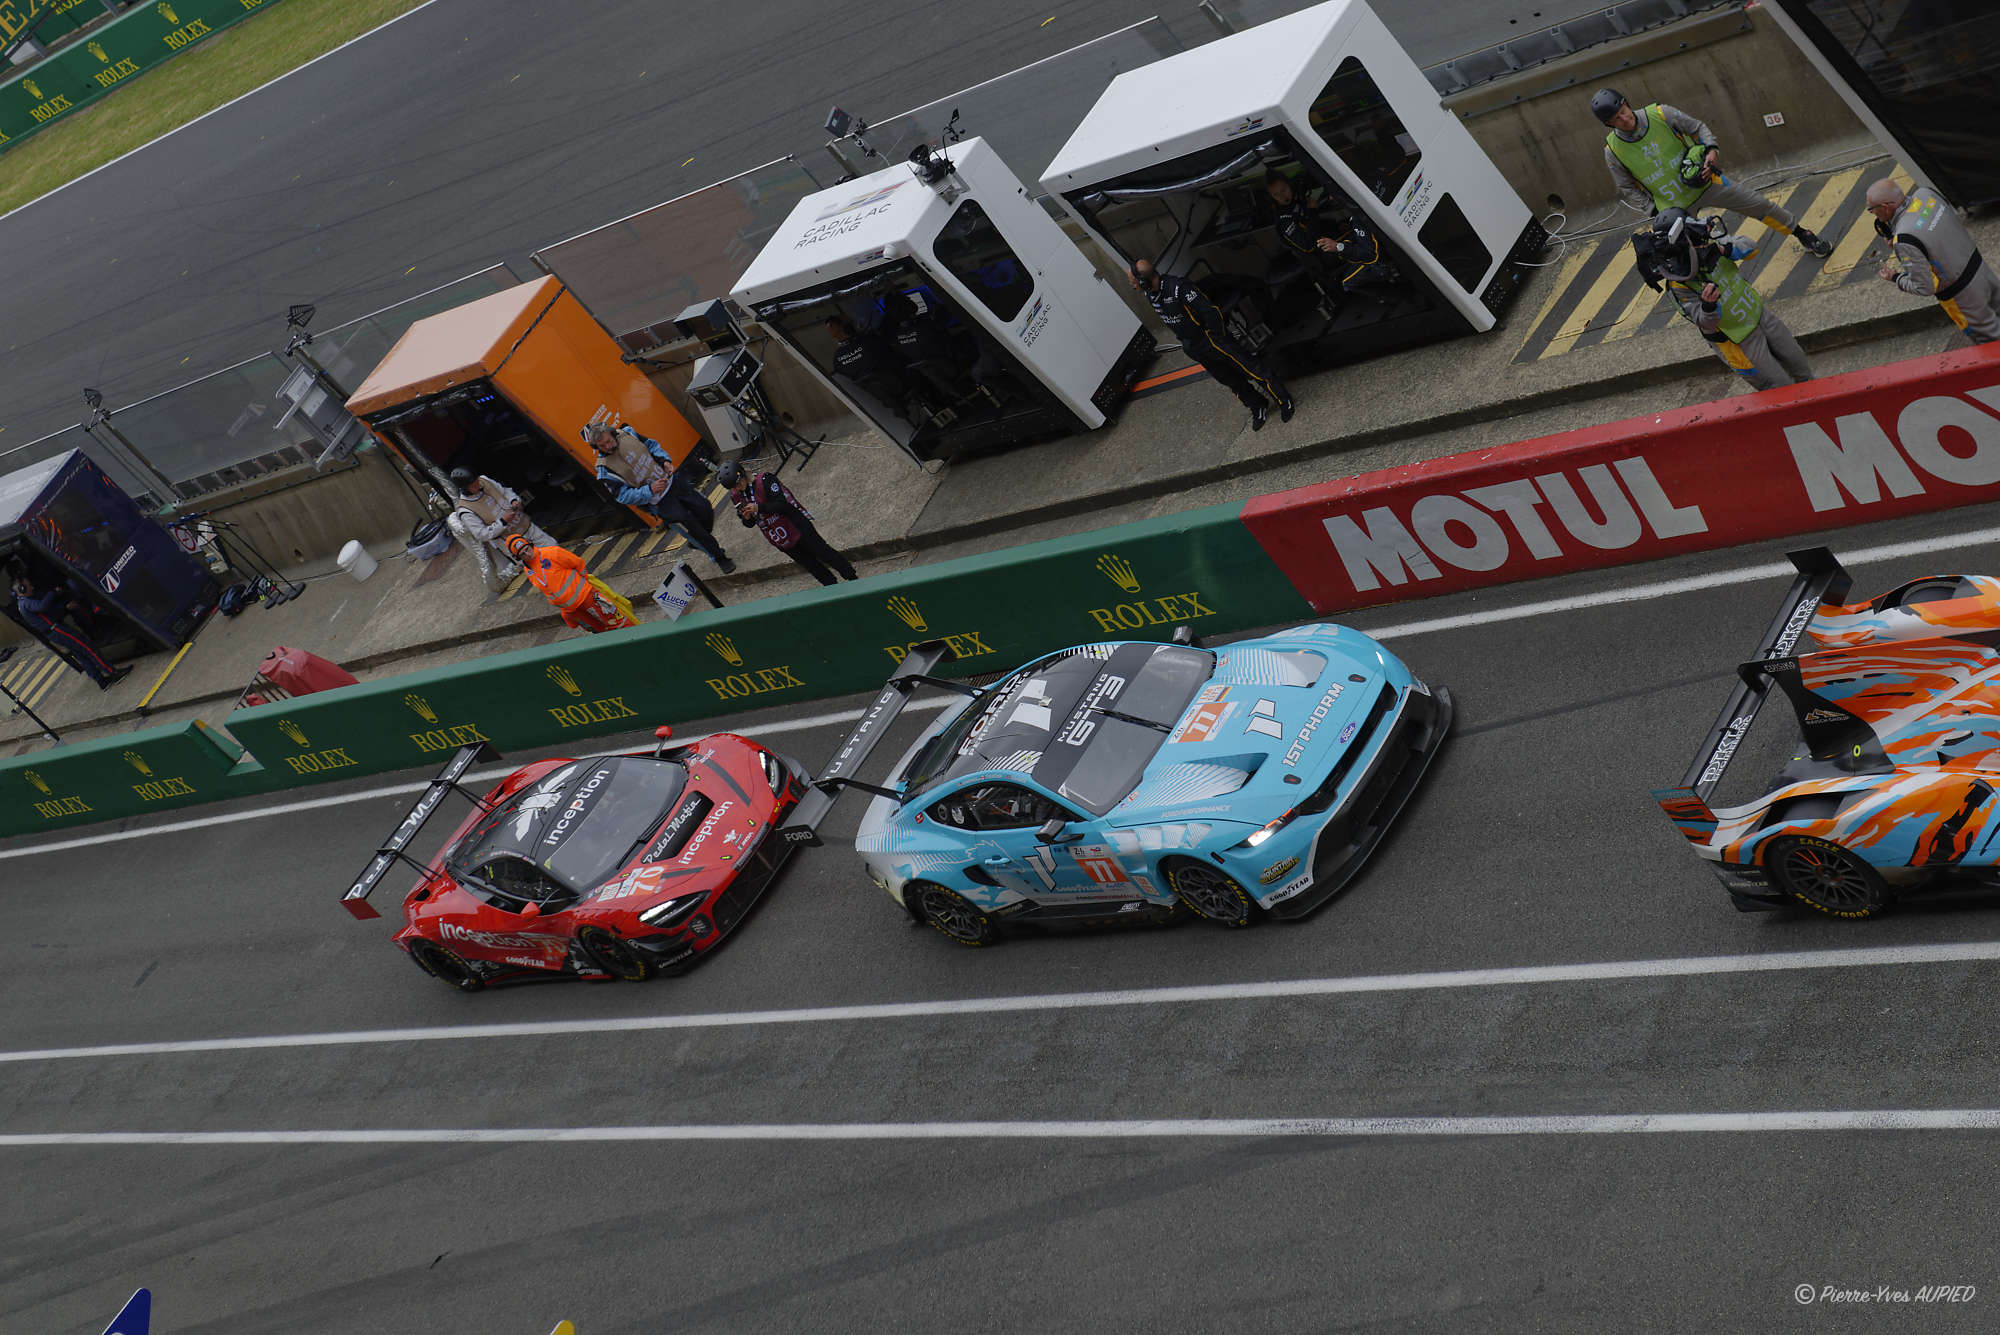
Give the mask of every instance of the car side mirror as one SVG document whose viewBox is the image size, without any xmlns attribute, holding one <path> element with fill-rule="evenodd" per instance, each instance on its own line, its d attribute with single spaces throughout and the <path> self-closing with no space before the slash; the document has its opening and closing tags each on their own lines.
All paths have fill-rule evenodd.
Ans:
<svg viewBox="0 0 2000 1335">
<path fill-rule="evenodd" d="M 528 902 L 518 911 L 517 916 L 529 919 L 538 918 L 541 914 L 541 909 L 538 903 Z"/>
<path fill-rule="evenodd" d="M 1078 841 L 1084 836 L 1079 832 L 1067 832 L 1067 821 L 1057 818 L 1052 818 L 1039 827 L 1037 833 L 1040 840 L 1046 844 L 1060 844 Z"/>
<path fill-rule="evenodd" d="M 652 754 L 656 757 L 662 755 L 666 749 L 667 742 L 672 737 L 673 731 L 671 726 L 663 724 L 657 727 L 654 731 L 657 743 Z"/>
</svg>

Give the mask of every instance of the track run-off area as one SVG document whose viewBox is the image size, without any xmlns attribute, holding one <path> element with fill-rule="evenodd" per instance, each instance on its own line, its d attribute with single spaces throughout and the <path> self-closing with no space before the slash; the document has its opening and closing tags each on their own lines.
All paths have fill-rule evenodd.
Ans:
<svg viewBox="0 0 2000 1335">
<path fill-rule="evenodd" d="M 849 843 L 862 803 L 850 797 L 725 949 L 689 975 L 637 985 L 565 983 L 459 996 L 420 974 L 388 941 L 394 922 L 354 923 L 335 901 L 427 775 L 412 773 L 266 807 L 248 804 L 0 847 L 15 925 L 0 945 L 9 1026 L 0 1050 L 0 1153 L 11 1201 L 0 1270 L 0 1330 L 93 1331 L 141 1284 L 166 1331 L 545 1330 L 566 1316 L 586 1335 L 676 1329 L 1540 1330 L 1881 1328 L 1882 1314 L 1832 1294 L 1902 1289 L 1927 1329 L 1990 1329 L 1993 1259 L 2000 898 L 1969 896 L 1850 925 L 1800 913 L 1740 915 L 1648 796 L 1681 774 L 1789 579 L 1784 549 L 1829 541 L 1868 594 L 1923 573 L 2000 571 L 2000 532 L 1969 510 L 1387 608 L 1350 617 L 1459 700 L 1457 731 L 1394 831 L 1350 889 L 1301 923 L 1024 937 L 970 951 L 910 922 L 867 880 Z M 681 736 L 728 727 L 823 763 L 861 701 L 732 718 L 671 720 Z M 1790 720 L 1768 709 L 1735 767 L 1754 784 L 1788 753 Z M 913 710 L 881 756 L 935 716 Z"/>
</svg>

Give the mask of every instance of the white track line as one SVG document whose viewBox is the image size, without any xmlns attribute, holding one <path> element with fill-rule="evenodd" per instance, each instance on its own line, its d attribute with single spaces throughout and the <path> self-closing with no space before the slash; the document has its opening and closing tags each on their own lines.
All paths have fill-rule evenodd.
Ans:
<svg viewBox="0 0 2000 1335">
<path fill-rule="evenodd" d="M 298 72 L 333 56 L 355 43 L 360 42 L 428 7 L 437 0 L 425 0 L 413 8 L 281 75 L 188 122 L 169 130 L 151 141 L 58 186 L 41 196 L 0 215 L 0 223 L 17 213 L 53 196 L 69 186 L 104 171 L 184 130 L 249 98 Z"/>
<path fill-rule="evenodd" d="M 0 849 L 0 861 L 249 820 L 421 792 L 429 781 L 415 781 L 370 789 L 146 826 L 142 828 L 100 833 L 18 848 Z M 751 731 L 760 738 L 859 720 L 864 711 L 856 709 L 757 725 Z M 519 767 L 508 765 L 467 774 L 467 781 L 475 783 L 497 780 Z M 916 701 L 906 706 L 905 714 L 941 709 L 954 702 L 954 699 Z M 689 738 L 674 738 L 676 745 L 693 745 L 712 733 Z M 620 751 L 583 752 L 585 759 L 621 753 Z"/>
<path fill-rule="evenodd" d="M 1668 597 L 1768 579 L 1792 579 L 1798 572 L 1788 561 L 1763 563 L 1701 576 L 1656 582 L 1562 599 L 1555 599 L 1451 617 L 1405 623 L 1365 632 L 1375 639 L 1389 639 L 1609 605 Z M 1860 549 L 1840 556 L 1842 564 L 1849 567 L 1991 543 L 2000 543 L 2000 528 L 1988 528 L 1951 535 Z"/>
<path fill-rule="evenodd" d="M 1370 1117 L 947 1122 L 617 1126 L 565 1128 L 456 1128 L 0 1134 L 0 1147 L 208 1146 L 692 1142 L 701 1141 L 876 1141 L 987 1139 L 1103 1139 L 1439 1137 L 1867 1131 L 1955 1131 L 2000 1129 L 2000 1109 L 1889 1109 L 1855 1110 L 1458 1117 Z"/>
<path fill-rule="evenodd" d="M 1385 640 L 1657 598 L 1770 579 L 1792 577 L 1796 572 L 1788 562 L 1770 562 L 1700 576 L 1625 587 L 1577 597 L 1536 602 L 1437 619 L 1404 623 L 1365 632 L 1375 639 Z M 414 782 L 363 791 L 87 836 L 21 848 L 0 850 L 2 860 L 101 844 L 418 792 L 426 785 Z M 1851 567 L 2000 541 L 2000 528 L 1987 528 L 1927 539 L 1860 549 L 1840 558 Z M 859 719 L 860 709 L 753 728 L 759 736 Z M 951 700 L 913 702 L 907 711 L 944 708 Z M 476 777 L 496 777 L 507 770 Z"/>
<path fill-rule="evenodd" d="M 867 1004 L 776 1010 L 275 1035 L 151 1042 L 0 1052 L 0 1064 L 204 1052 L 684 1030 L 1089 1009 L 1542 984 L 2000 960 L 2000 941 L 1517 967 L 1376 976 L 1286 980 L 1088 992 Z"/>
</svg>

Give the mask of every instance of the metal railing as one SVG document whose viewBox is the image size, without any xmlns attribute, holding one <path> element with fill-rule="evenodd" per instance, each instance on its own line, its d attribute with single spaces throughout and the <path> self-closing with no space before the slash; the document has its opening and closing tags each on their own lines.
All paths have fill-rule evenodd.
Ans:
<svg viewBox="0 0 2000 1335">
<path fill-rule="evenodd" d="M 862 175 L 905 160 L 917 144 L 937 141 L 954 112 L 960 113 L 956 129 L 966 136 L 984 138 L 1028 188 L 1031 197 L 1041 199 L 1040 176 L 1116 76 L 1186 50 L 1186 46 L 1156 16 L 870 125 L 862 137 L 878 156 L 865 159 L 851 134 L 828 145 L 835 157 Z"/>
<path fill-rule="evenodd" d="M 823 187 L 804 165 L 787 156 L 545 247 L 530 256 L 539 267 L 559 278 L 595 317 L 635 354 L 680 341 L 671 319 L 697 301 L 725 298 L 764 244 L 800 200 Z"/>
</svg>

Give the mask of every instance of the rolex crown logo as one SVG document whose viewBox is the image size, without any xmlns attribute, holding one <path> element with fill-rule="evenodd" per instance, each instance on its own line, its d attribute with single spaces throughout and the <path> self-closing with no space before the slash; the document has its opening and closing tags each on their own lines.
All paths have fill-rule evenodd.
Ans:
<svg viewBox="0 0 2000 1335">
<path fill-rule="evenodd" d="M 122 753 L 123 759 L 133 766 L 142 776 L 151 777 L 153 772 L 141 755 L 131 750 L 127 750 Z"/>
<path fill-rule="evenodd" d="M 711 633 L 705 637 L 704 642 L 719 656 L 732 666 L 741 666 L 743 661 L 732 640 L 718 633 Z"/>
<path fill-rule="evenodd" d="M 23 771 L 23 777 L 34 787 L 45 795 L 52 795 L 52 791 L 37 771 L 30 770 Z"/>
<path fill-rule="evenodd" d="M 927 631 L 927 623 L 917 605 L 912 600 L 898 595 L 890 598 L 887 603 L 888 610 L 896 616 L 912 629 L 920 632 Z"/>
<path fill-rule="evenodd" d="M 565 668 L 559 665 L 550 665 L 545 672 L 546 677 L 571 697 L 581 697 L 582 689 L 572 674 Z"/>
<path fill-rule="evenodd" d="M 171 4 L 165 3 L 158 3 L 154 8 L 170 23 L 178 26 L 180 22 L 177 13 Z"/>
<path fill-rule="evenodd" d="M 422 720 L 427 723 L 437 723 L 437 715 L 424 697 L 412 693 L 404 695 L 403 702 L 409 708 Z"/>
<path fill-rule="evenodd" d="M 1135 594 L 1140 592 L 1140 583 L 1131 565 L 1122 558 L 1111 554 L 1102 554 L 1097 560 L 1096 569 L 1126 593 Z"/>
<path fill-rule="evenodd" d="M 285 736 L 302 749 L 309 748 L 310 744 L 306 734 L 291 719 L 281 719 L 277 725 L 279 731 Z"/>
<path fill-rule="evenodd" d="M 109 57 L 99 42 L 93 41 L 87 43 L 87 50 L 102 63 L 109 64 Z"/>
<path fill-rule="evenodd" d="M 23 79 L 23 86 L 37 102 L 43 100 L 43 94 L 37 82 L 32 79 Z"/>
</svg>

